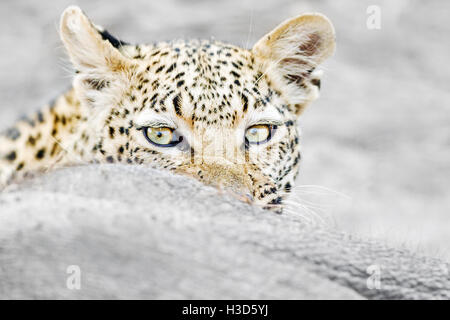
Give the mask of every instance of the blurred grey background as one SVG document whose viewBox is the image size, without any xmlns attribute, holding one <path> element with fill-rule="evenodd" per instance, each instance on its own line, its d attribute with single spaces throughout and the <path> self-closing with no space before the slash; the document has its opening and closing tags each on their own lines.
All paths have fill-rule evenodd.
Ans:
<svg viewBox="0 0 450 320">
<path fill-rule="evenodd" d="M 363 1 L 359 0 L 321 1 L 251 1 L 239 0 L 215 2 L 203 0 L 181 1 L 172 0 L 158 1 L 58 1 L 0 1 L 0 130 L 11 124 L 21 115 L 36 110 L 70 86 L 71 79 L 70 66 L 58 37 L 57 29 L 60 13 L 70 4 L 78 4 L 96 24 L 102 25 L 119 38 L 134 43 L 183 38 L 213 38 L 249 48 L 263 35 L 285 19 L 306 12 L 322 12 L 333 21 L 337 34 L 337 53 L 325 66 L 321 98 L 309 108 L 301 118 L 303 134 L 303 163 L 298 183 L 306 186 L 295 195 L 316 213 L 325 217 L 340 229 L 361 235 L 374 237 L 421 252 L 450 259 L 450 102 L 449 23 L 450 3 L 445 1 Z M 378 5 L 381 9 L 381 30 L 369 30 L 366 25 L 368 5 Z"/>
</svg>

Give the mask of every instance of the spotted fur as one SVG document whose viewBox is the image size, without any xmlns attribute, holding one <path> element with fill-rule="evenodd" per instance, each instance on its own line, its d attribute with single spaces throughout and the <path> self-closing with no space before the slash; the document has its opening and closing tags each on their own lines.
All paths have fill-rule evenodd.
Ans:
<svg viewBox="0 0 450 320">
<path fill-rule="evenodd" d="M 317 97 L 320 80 L 317 66 L 334 52 L 334 31 L 329 21 L 320 14 L 307 14 L 288 20 L 264 37 L 250 50 L 215 41 L 181 41 L 165 42 L 149 45 L 132 45 L 117 39 L 103 29 L 92 24 L 78 7 L 69 7 L 63 14 L 61 20 L 61 37 L 76 70 L 73 88 L 31 118 L 22 120 L 0 136 L 0 183 L 38 171 L 48 170 L 56 166 L 90 162 L 129 163 L 148 165 L 195 177 L 205 183 L 229 190 L 249 202 L 278 210 L 284 198 L 293 188 L 300 161 L 298 117 L 306 106 Z M 162 148 L 149 143 L 141 132 L 143 128 L 158 121 L 170 125 L 182 133 L 185 143 L 172 148 Z M 245 130 L 254 123 L 275 123 L 278 127 L 271 140 L 264 144 L 249 146 L 244 143 Z"/>
</svg>

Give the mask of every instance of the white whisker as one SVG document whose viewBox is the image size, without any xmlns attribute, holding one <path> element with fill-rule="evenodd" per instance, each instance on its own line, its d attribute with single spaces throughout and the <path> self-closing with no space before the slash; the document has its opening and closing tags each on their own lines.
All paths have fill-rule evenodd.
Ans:
<svg viewBox="0 0 450 320">
<path fill-rule="evenodd" d="M 296 186 L 292 189 L 293 191 L 299 189 L 305 188 L 314 189 L 314 188 L 323 190 L 336 195 L 344 197 L 348 199 L 352 199 L 351 197 L 341 192 L 334 190 L 330 188 L 318 185 L 300 185 Z"/>
</svg>

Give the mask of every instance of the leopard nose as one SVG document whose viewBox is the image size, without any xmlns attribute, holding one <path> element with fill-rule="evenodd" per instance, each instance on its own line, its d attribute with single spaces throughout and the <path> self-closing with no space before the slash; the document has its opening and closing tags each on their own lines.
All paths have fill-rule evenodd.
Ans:
<svg viewBox="0 0 450 320">
<path fill-rule="evenodd" d="M 214 161 L 210 161 L 195 165 L 179 167 L 176 172 L 190 175 L 208 185 L 214 186 L 221 190 L 231 194 L 237 197 L 241 200 L 249 203 L 253 202 L 252 183 L 244 165 L 231 164 L 226 162 L 215 159 Z"/>
</svg>

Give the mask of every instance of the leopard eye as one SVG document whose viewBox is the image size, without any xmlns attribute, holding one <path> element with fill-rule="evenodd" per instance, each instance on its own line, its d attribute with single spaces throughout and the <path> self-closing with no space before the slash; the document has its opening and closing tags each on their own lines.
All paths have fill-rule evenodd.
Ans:
<svg viewBox="0 0 450 320">
<path fill-rule="evenodd" d="M 257 145 L 265 143 L 269 141 L 272 137 L 273 133 L 277 126 L 273 125 L 259 124 L 261 125 L 256 125 L 249 127 L 246 131 L 245 136 L 245 140 L 246 144 L 257 144 Z"/>
<path fill-rule="evenodd" d="M 176 145 L 182 141 L 183 137 L 178 134 L 174 129 L 167 127 L 146 127 L 142 128 L 145 138 L 151 143 L 157 146 L 162 147 L 172 147 Z"/>
</svg>

